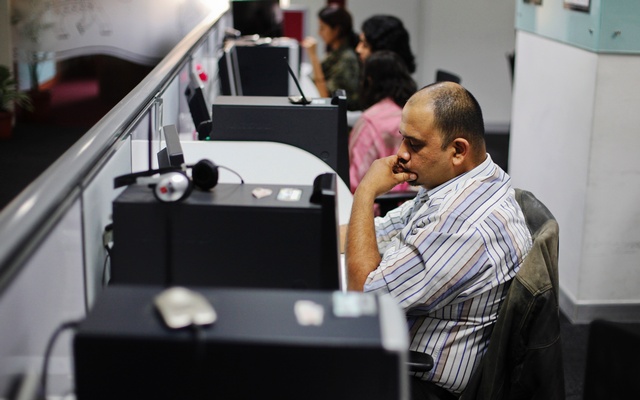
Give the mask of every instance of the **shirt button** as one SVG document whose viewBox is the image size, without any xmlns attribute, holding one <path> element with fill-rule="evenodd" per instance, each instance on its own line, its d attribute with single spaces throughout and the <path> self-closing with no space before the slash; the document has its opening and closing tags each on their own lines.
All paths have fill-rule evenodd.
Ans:
<svg viewBox="0 0 640 400">
<path fill-rule="evenodd" d="M 421 221 L 417 223 L 417 227 L 420 228 L 424 228 L 425 226 L 426 225 L 424 221 Z"/>
<path fill-rule="evenodd" d="M 415 235 L 418 233 L 418 229 L 416 228 L 415 227 L 412 231 L 412 234 Z"/>
</svg>

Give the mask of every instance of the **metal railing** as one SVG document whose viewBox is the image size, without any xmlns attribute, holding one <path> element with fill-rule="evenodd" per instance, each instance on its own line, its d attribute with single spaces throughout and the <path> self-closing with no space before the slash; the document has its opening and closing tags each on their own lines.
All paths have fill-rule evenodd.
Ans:
<svg viewBox="0 0 640 400">
<path fill-rule="evenodd" d="M 219 6 L 178 43 L 164 59 L 152 70 L 150 74 L 42 174 L 17 196 L 0 214 L 0 295 L 18 273 L 28 257 L 40 244 L 50 230 L 65 213 L 74 200 L 78 198 L 86 184 L 109 159 L 110 155 L 116 151 L 130 130 L 154 105 L 155 100 L 168 86 L 202 44 L 216 24 L 229 9 L 228 2 L 220 2 Z"/>
</svg>

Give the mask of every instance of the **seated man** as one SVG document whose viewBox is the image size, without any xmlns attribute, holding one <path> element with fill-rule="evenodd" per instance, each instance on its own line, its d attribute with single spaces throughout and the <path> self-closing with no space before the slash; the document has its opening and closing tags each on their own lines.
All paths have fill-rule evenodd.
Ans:
<svg viewBox="0 0 640 400">
<path fill-rule="evenodd" d="M 515 199 L 509 176 L 492 161 L 485 148 L 482 112 L 475 98 L 459 84 L 444 82 L 425 87 L 412 96 L 403 109 L 400 130 L 403 140 L 397 155 L 375 160 L 354 194 L 351 216 L 346 235 L 346 254 L 349 290 L 391 293 L 406 312 L 410 336 L 410 349 L 431 354 L 435 364 L 433 370 L 412 377 L 412 393 L 438 393 L 441 399 L 461 394 L 485 352 L 492 329 L 511 280 L 533 244 L 522 212 Z M 416 197 L 382 217 L 374 218 L 372 211 L 375 198 L 404 181 L 421 187 Z"/>
</svg>

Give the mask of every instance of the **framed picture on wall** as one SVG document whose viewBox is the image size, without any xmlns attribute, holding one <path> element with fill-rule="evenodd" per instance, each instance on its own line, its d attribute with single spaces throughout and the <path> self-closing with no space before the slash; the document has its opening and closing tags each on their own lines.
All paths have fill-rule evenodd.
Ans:
<svg viewBox="0 0 640 400">
<path fill-rule="evenodd" d="M 528 3 L 536 5 L 542 5 L 542 0 L 523 0 L 524 3 Z"/>
<path fill-rule="evenodd" d="M 580 11 L 589 12 L 590 8 L 590 0 L 564 0 L 564 4 L 565 8 L 567 8 Z"/>
</svg>

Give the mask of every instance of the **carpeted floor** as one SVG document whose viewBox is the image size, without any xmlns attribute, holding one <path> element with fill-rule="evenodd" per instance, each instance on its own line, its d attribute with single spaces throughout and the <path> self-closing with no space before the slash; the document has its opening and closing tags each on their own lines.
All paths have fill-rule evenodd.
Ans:
<svg viewBox="0 0 640 400">
<path fill-rule="evenodd" d="M 572 324 L 561 312 L 561 334 L 563 353 L 563 359 L 565 375 L 565 388 L 566 400 L 583 400 L 583 390 L 587 356 L 587 350 L 589 330 L 589 325 L 585 324 Z"/>
</svg>

